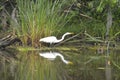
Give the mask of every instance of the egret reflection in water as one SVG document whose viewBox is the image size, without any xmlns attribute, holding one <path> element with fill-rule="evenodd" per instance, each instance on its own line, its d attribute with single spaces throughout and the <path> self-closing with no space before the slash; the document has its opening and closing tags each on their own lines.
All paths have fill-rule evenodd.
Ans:
<svg viewBox="0 0 120 80">
<path fill-rule="evenodd" d="M 39 55 L 50 60 L 55 60 L 55 59 L 58 55 L 64 63 L 67 64 L 73 64 L 71 61 L 65 60 L 63 55 L 57 52 L 53 52 L 49 51 L 51 52 L 45 52 L 39 53 Z"/>
</svg>

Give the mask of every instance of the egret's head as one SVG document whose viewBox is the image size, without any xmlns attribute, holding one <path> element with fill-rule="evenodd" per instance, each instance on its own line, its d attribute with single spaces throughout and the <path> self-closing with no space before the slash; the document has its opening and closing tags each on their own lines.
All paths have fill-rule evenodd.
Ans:
<svg viewBox="0 0 120 80">
<path fill-rule="evenodd" d="M 75 34 L 72 32 L 66 32 L 65 34 L 67 35 L 71 34 Z"/>
</svg>

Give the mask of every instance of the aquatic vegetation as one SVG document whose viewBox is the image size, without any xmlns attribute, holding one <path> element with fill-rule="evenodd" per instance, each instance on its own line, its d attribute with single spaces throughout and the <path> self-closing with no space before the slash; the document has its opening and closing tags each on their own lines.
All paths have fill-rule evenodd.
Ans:
<svg viewBox="0 0 120 80">
<path fill-rule="evenodd" d="M 35 0 L 37 1 L 31 0 L 26 0 L 28 1 L 20 0 L 22 1 L 18 0 L 16 0 L 19 12 L 19 18 L 18 22 L 19 26 L 16 29 L 18 35 L 21 39 L 24 45 L 40 46 L 38 45 L 39 41 L 38 40 L 42 37 L 51 35 L 52 34 L 55 32 L 57 32 L 57 29 L 55 28 L 59 27 L 64 26 L 64 25 L 66 22 L 66 15 L 62 13 L 61 9 L 62 5 L 64 2 L 64 0 L 63 1 L 55 0 L 56 1 L 48 0 L 50 1 L 46 0 Z"/>
</svg>

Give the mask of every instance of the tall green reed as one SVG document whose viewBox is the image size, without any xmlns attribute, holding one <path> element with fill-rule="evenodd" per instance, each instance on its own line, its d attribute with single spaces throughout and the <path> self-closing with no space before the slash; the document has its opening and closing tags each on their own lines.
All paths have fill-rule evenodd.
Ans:
<svg viewBox="0 0 120 80">
<path fill-rule="evenodd" d="M 31 45 L 32 43 L 32 46 L 38 45 L 38 41 L 41 37 L 48 36 L 54 33 L 55 32 L 57 27 L 60 27 L 65 24 L 66 20 L 64 19 L 66 18 L 64 14 L 63 14 L 61 10 L 62 6 L 62 5 L 64 2 L 64 0 L 63 1 L 55 0 L 54 1 L 50 0 L 16 0 L 18 9 L 19 11 L 19 20 L 18 22 L 20 26 L 17 29 L 18 32 L 17 32 L 20 37 L 21 35 L 21 39 L 24 45 L 26 45 L 30 43 Z"/>
</svg>

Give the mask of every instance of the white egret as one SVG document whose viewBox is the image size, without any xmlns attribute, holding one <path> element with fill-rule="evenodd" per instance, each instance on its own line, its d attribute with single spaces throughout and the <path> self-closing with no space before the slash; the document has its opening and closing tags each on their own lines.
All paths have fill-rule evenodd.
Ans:
<svg viewBox="0 0 120 80">
<path fill-rule="evenodd" d="M 64 41 L 65 36 L 70 34 L 74 34 L 73 33 L 67 32 L 62 36 L 62 38 L 58 40 L 55 36 L 51 36 L 43 38 L 42 38 L 38 41 L 42 42 L 49 43 L 51 44 L 54 43 L 58 43 L 62 41 L 63 39 Z"/>
<path fill-rule="evenodd" d="M 68 61 L 64 59 L 63 55 L 57 52 L 45 52 L 43 53 L 39 53 L 39 55 L 50 60 L 55 60 L 55 59 L 58 55 L 64 63 L 67 64 L 74 64 L 70 61 Z"/>
</svg>

